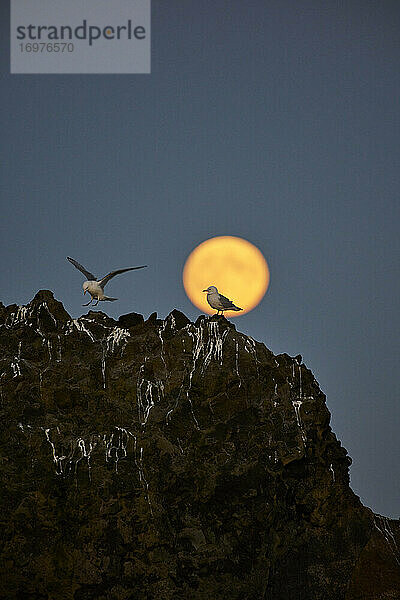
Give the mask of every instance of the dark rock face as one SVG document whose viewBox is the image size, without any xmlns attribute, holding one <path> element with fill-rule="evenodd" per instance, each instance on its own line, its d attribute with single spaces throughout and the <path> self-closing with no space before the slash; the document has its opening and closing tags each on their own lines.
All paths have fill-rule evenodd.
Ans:
<svg viewBox="0 0 400 600">
<path fill-rule="evenodd" d="M 214 600 L 378 600 L 400 598 L 400 523 L 375 515 L 361 504 L 349 487 L 349 458 L 331 430 L 325 398 L 313 376 L 299 357 L 274 356 L 265 346 L 240 333 L 225 318 L 199 318 L 194 325 L 180 311 L 174 311 L 162 322 L 154 313 L 147 321 L 135 313 L 120 317 L 118 322 L 97 311 L 73 321 L 51 292 L 41 291 L 27 307 L 0 306 L 1 496 L 1 554 L 0 595 L 1 599 L 80 600 Z"/>
</svg>

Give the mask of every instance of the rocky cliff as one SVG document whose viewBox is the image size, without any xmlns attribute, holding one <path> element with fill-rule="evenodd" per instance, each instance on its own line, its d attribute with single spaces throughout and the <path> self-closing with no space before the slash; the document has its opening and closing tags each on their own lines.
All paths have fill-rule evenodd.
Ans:
<svg viewBox="0 0 400 600">
<path fill-rule="evenodd" d="M 223 317 L 201 317 L 193 324 L 181 312 L 173 311 L 165 320 L 133 314 L 121 316 L 118 322 L 97 311 L 73 320 L 49 291 L 40 291 L 27 307 L 0 305 L 1 502 L 1 554 L 0 599 L 73 600 L 318 600 L 392 600 L 400 598 L 400 523 L 374 514 L 362 505 L 349 486 L 349 458 L 331 430 L 324 394 L 300 356 L 274 355 L 264 345 L 236 331 L 235 326 Z"/>
</svg>

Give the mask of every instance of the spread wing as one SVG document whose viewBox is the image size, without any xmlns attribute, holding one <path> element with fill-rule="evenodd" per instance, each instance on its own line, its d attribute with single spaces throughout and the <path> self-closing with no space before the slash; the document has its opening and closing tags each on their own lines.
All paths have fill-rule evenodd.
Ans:
<svg viewBox="0 0 400 600">
<path fill-rule="evenodd" d="M 73 264 L 76 268 L 82 272 L 89 281 L 94 281 L 97 279 L 96 276 L 89 272 L 79 263 L 73 259 L 67 256 L 67 260 Z"/>
<path fill-rule="evenodd" d="M 99 282 L 100 285 L 103 289 L 107 282 L 115 276 L 128 271 L 140 269 L 147 267 L 147 265 L 143 265 L 145 266 L 137 266 L 137 267 L 121 269 L 113 271 L 108 274 L 102 278 Z"/>
<path fill-rule="evenodd" d="M 232 301 L 230 300 L 226 297 L 221 294 L 219 294 L 219 299 L 224 309 L 227 309 L 231 307 L 235 307 L 236 308 Z"/>
</svg>

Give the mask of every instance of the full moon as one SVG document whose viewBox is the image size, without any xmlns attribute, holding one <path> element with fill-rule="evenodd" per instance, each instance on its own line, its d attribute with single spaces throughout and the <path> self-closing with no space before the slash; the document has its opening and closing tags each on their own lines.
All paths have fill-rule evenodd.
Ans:
<svg viewBox="0 0 400 600">
<path fill-rule="evenodd" d="M 207 294 L 201 291 L 212 285 L 216 286 L 219 292 L 227 297 L 244 310 L 239 312 L 227 311 L 229 318 L 242 315 L 250 311 L 260 303 L 268 287 L 270 278 L 267 262 L 258 248 L 244 239 L 232 236 L 221 236 L 208 239 L 196 247 L 187 258 L 183 272 L 183 282 L 186 293 L 193 304 L 202 311 L 208 314 L 215 314 L 215 310 L 211 308 L 207 302 Z"/>
</svg>

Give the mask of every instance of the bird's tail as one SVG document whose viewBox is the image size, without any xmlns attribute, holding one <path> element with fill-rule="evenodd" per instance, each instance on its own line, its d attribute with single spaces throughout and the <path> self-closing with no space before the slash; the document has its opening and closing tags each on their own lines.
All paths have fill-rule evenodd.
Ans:
<svg viewBox="0 0 400 600">
<path fill-rule="evenodd" d="M 238 311 L 244 310 L 243 309 L 238 307 L 234 305 L 227 310 Z"/>
<path fill-rule="evenodd" d="M 101 299 L 104 301 L 115 301 L 119 299 L 115 298 L 105 296 L 105 297 Z"/>
</svg>

